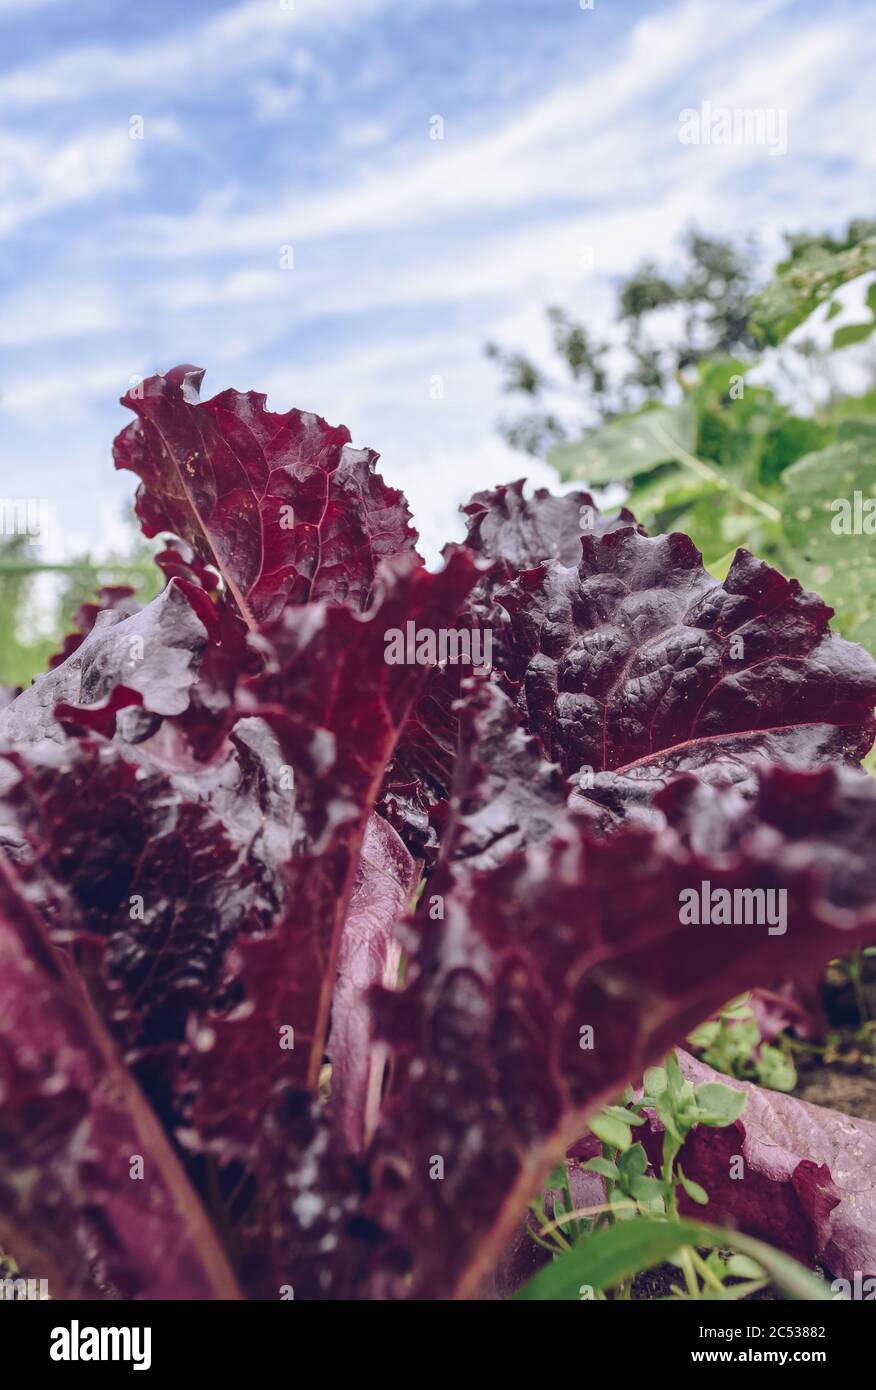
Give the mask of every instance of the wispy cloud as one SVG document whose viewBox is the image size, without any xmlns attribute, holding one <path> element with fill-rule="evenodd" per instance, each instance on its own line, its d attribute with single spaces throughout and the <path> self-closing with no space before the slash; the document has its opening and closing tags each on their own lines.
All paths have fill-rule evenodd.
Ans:
<svg viewBox="0 0 876 1390">
<path fill-rule="evenodd" d="M 279 51 L 296 49 L 304 40 L 320 35 L 336 35 L 379 14 L 391 0 L 294 0 L 290 5 L 278 0 L 245 0 L 198 23 L 190 24 L 179 8 L 161 38 L 138 43 L 104 42 L 84 43 L 0 77 L 0 109 L 46 106 L 84 100 L 94 101 L 136 87 L 154 92 L 158 96 L 178 90 L 179 84 L 197 80 L 202 86 L 237 78 L 248 69 L 275 62 Z"/>
<path fill-rule="evenodd" d="M 311 193 L 296 187 L 279 194 L 275 188 L 253 208 L 250 198 L 241 192 L 238 208 L 215 208 L 215 194 L 189 216 L 151 219 L 144 229 L 144 239 L 155 253 L 179 256 L 249 250 L 274 243 L 281 228 L 302 240 L 352 233 L 363 227 L 395 229 L 472 216 L 488 210 L 533 206 L 548 198 L 576 201 L 615 197 L 629 188 L 631 156 L 640 178 L 652 155 L 675 139 L 675 129 L 665 117 L 648 125 L 642 121 L 642 104 L 693 67 L 700 73 L 726 46 L 727 34 L 717 22 L 725 6 L 700 0 L 685 0 L 669 14 L 639 20 L 616 58 L 588 76 L 565 82 L 483 134 L 467 135 L 464 124 L 448 115 L 443 139 L 432 141 L 426 117 L 388 164 Z M 737 9 L 734 39 L 738 43 L 785 0 L 762 0 Z"/>
<path fill-rule="evenodd" d="M 0 216 L 10 288 L 0 324 L 2 411 L 16 455 L 66 496 L 77 534 L 89 526 L 90 497 L 120 498 L 129 488 L 105 468 L 109 438 L 122 420 L 114 401 L 133 375 L 181 360 L 202 360 L 211 390 L 233 384 L 268 389 L 274 409 L 299 404 L 350 424 L 358 440 L 382 448 L 387 474 L 407 488 L 433 541 L 467 491 L 534 468 L 496 439 L 493 426 L 503 404 L 494 370 L 481 351 L 487 337 L 546 352 L 543 305 L 563 302 L 608 331 L 615 278 L 645 257 L 666 258 L 692 222 L 731 236 L 754 230 L 771 252 L 785 227 L 832 225 L 872 209 L 873 137 L 869 89 L 876 52 L 876 10 L 870 0 L 827 10 L 816 0 L 674 0 L 646 5 L 625 0 L 587 12 L 567 3 L 508 4 L 506 0 L 316 0 L 195 3 L 183 18 L 174 0 L 154 0 L 148 18 L 124 37 L 98 23 L 45 29 L 43 48 L 0 71 L 0 108 L 6 117 L 0 152 Z M 705 101 L 730 107 L 775 106 L 789 113 L 789 153 L 776 159 L 756 145 L 692 146 L 679 142 L 679 111 Z M 58 469 L 57 431 L 73 437 L 82 487 Z M 145 140 L 128 138 L 132 113 L 145 114 Z M 281 247 L 294 248 L 294 270 L 281 267 Z M 443 139 L 430 139 L 436 114 L 444 120 Z"/>
<path fill-rule="evenodd" d="M 83 132 L 61 141 L 41 135 L 0 133 L 0 235 L 10 233 L 29 221 L 77 204 L 87 203 L 108 190 L 118 192 L 133 188 L 139 181 L 137 162 L 139 142 L 130 138 L 130 128 L 121 125 Z M 160 141 L 175 140 L 180 133 L 174 121 L 163 119 L 151 124 L 150 137 Z"/>
</svg>

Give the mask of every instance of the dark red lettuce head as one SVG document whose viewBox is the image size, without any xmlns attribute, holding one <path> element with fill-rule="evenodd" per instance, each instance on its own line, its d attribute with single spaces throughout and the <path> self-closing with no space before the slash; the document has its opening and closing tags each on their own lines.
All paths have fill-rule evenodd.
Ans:
<svg viewBox="0 0 876 1390">
<path fill-rule="evenodd" d="M 160 1125 L 104 1031 L 70 961 L 51 946 L 23 883 L 0 853 L 0 1093 L 0 1244 L 31 1272 L 47 1281 L 50 1298 L 234 1298 L 238 1289 L 221 1246 Z M 57 905 L 64 897 L 48 888 Z M 68 923 L 73 907 L 64 903 Z"/>
<path fill-rule="evenodd" d="M 662 829 L 628 828 L 598 839 L 578 816 L 558 825 L 556 838 L 481 872 L 450 863 L 428 883 L 418 917 L 404 932 L 412 957 L 406 991 L 378 995 L 380 1033 L 395 1051 L 393 1087 L 376 1136 L 373 1162 L 374 1192 L 367 1208 L 390 1238 L 375 1286 L 384 1296 L 473 1296 L 512 1236 L 536 1183 L 582 1131 L 582 1118 L 617 1095 L 714 1010 L 744 989 L 816 970 L 828 960 L 876 937 L 876 881 L 872 845 L 876 816 L 876 787 L 861 773 L 774 771 L 763 774 L 755 802 L 687 777 L 664 792 Z M 760 925 L 694 923 L 681 910 L 691 892 L 701 895 L 705 885 L 711 893 L 783 893 L 787 905 L 783 931 Z"/>
<path fill-rule="evenodd" d="M 741 989 L 810 983 L 826 960 L 876 938 L 876 788 L 854 765 L 872 744 L 876 668 L 865 652 L 830 633 L 828 607 L 741 550 L 722 584 L 711 578 L 686 536 L 646 536 L 627 512 L 606 519 L 584 493 L 524 495 L 521 482 L 476 495 L 467 508 L 468 539 L 432 574 L 415 553 L 406 502 L 374 473 L 375 456 L 312 414 L 272 414 L 256 392 L 199 400 L 200 371 L 184 367 L 146 381 L 125 399 L 137 418 L 116 440 L 116 464 L 139 474 L 138 512 L 147 535 L 166 534 L 163 594 L 140 610 L 126 592 L 104 592 L 50 671 L 0 713 L 0 1088 L 9 1100 L 0 1113 L 0 1244 L 46 1263 L 62 1293 L 228 1296 L 280 1297 L 474 1297 L 496 1266 L 550 1168 L 586 1132 L 587 1117 Z M 853 1202 L 842 1144 L 823 1163 L 807 1139 L 784 1179 L 807 1186 L 807 1257 L 842 1260 L 870 1247 L 834 1214 Z M 783 894 L 782 929 L 691 920 L 679 908 L 706 886 L 720 894 Z M 492 666 L 410 657 L 409 630 L 489 636 Z M 143 1155 L 154 1183 L 132 1186 L 123 1159 Z M 403 659 L 389 659 L 389 635 L 402 634 Z"/>
<path fill-rule="evenodd" d="M 363 608 L 369 599 L 380 559 L 413 549 L 416 539 L 402 493 L 387 487 L 374 471 L 376 453 L 351 448 L 348 430 L 331 426 L 315 415 L 295 410 L 280 415 L 266 410 L 264 394 L 227 390 L 205 402 L 199 399 L 203 370 L 181 365 L 166 374 L 147 378 L 122 399 L 137 417 L 115 440 L 115 466 L 138 474 L 137 512 L 147 537 L 167 532 L 190 546 L 199 564 L 216 570 L 242 619 L 252 629 L 278 616 L 286 603 L 329 598 Z"/>
<path fill-rule="evenodd" d="M 723 584 L 708 574 L 692 541 L 680 534 L 646 538 L 630 526 L 584 540 L 581 561 L 574 567 L 551 562 L 519 576 L 495 595 L 511 617 L 506 642 L 500 650 L 504 673 L 519 689 L 519 702 L 527 723 L 568 776 L 609 770 L 636 779 L 702 766 L 727 752 L 744 761 L 768 740 L 773 757 L 785 741 L 798 757 L 808 748 L 860 758 L 873 743 L 876 666 L 866 650 L 830 632 L 831 608 L 743 550 L 738 552 Z"/>
</svg>

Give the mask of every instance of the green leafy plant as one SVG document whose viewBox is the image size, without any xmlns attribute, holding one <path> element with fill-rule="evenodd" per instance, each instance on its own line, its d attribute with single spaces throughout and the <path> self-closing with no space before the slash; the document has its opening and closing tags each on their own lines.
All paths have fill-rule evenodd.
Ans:
<svg viewBox="0 0 876 1390">
<path fill-rule="evenodd" d="M 590 1121 L 590 1131 L 601 1144 L 601 1153 L 580 1164 L 581 1170 L 603 1179 L 604 1201 L 589 1208 L 575 1207 L 568 1165 L 559 1165 L 551 1175 L 550 1216 L 545 1195 L 532 1205 L 532 1238 L 552 1255 L 554 1263 L 536 1276 L 519 1296 L 529 1298 L 578 1298 L 585 1287 L 594 1298 L 629 1297 L 635 1275 L 667 1260 L 681 1269 L 686 1287 L 672 1286 L 673 1296 L 685 1298 L 715 1297 L 737 1299 L 762 1288 L 774 1277 L 794 1296 L 812 1296 L 812 1277 L 768 1247 L 716 1228 L 695 1226 L 680 1219 L 678 1201 L 679 1189 L 700 1206 L 710 1200 L 704 1188 L 685 1174 L 678 1156 L 694 1127 L 722 1128 L 735 1122 L 747 1104 L 744 1092 L 718 1082 L 692 1083 L 683 1076 L 676 1053 L 672 1052 L 663 1066 L 647 1069 L 641 1094 L 622 1105 L 604 1106 Z M 653 1174 L 646 1147 L 632 1136 L 645 1122 L 646 1112 L 654 1112 L 663 1130 L 660 1170 Z M 632 1236 L 621 1231 L 630 1222 L 636 1225 Z M 793 1294 L 787 1282 L 810 1292 Z M 705 1258 L 698 1247 L 711 1247 Z M 721 1253 L 735 1247 L 736 1254 Z"/>
<path fill-rule="evenodd" d="M 743 1000 L 734 1001 L 715 1018 L 701 1025 L 689 1035 L 688 1042 L 699 1051 L 704 1060 L 719 1071 L 743 1080 L 753 1080 L 770 1089 L 786 1092 L 793 1091 L 797 1081 L 797 1074 L 792 1058 L 780 1047 L 764 1042 L 752 1008 Z"/>
<path fill-rule="evenodd" d="M 691 268 L 681 282 L 661 277 L 649 266 L 620 286 L 618 322 L 627 334 L 627 358 L 640 365 L 647 322 L 671 305 L 687 305 L 682 340 L 660 350 L 659 365 L 647 379 L 640 371 L 618 382 L 594 376 L 592 335 L 566 317 L 554 344 L 579 390 L 581 405 L 598 418 L 580 437 L 569 439 L 569 427 L 534 415 L 503 431 L 511 442 L 535 452 L 547 442 L 549 459 L 564 480 L 581 479 L 593 488 L 623 483 L 629 508 L 649 531 L 681 530 L 692 536 L 712 573 L 723 580 L 739 546 L 760 554 L 825 597 L 836 611 L 836 626 L 848 636 L 876 651 L 876 618 L 872 598 L 876 577 L 876 503 L 872 471 L 876 456 L 876 391 L 849 396 L 834 381 L 834 364 L 844 349 L 869 337 L 876 325 L 876 284 L 866 294 L 867 318 L 837 328 L 826 352 L 803 333 L 787 339 L 817 309 L 826 305 L 828 319 L 840 311 L 836 293 L 853 279 L 876 270 L 876 222 L 857 220 L 842 238 L 805 235 L 790 238 L 788 254 L 760 294 L 751 294 L 751 260 L 703 237 L 687 240 Z M 507 388 L 539 401 L 552 383 L 520 355 L 504 359 Z"/>
<path fill-rule="evenodd" d="M 564 479 L 581 478 L 596 487 L 623 480 L 629 490 L 627 503 L 647 529 L 684 529 L 692 534 L 714 576 L 723 578 L 738 546 L 760 551 L 809 587 L 817 588 L 836 609 L 838 627 L 854 640 L 876 648 L 876 628 L 871 598 L 876 578 L 876 558 L 865 501 L 871 497 L 876 428 L 870 396 L 845 400 L 840 418 L 796 416 L 769 387 L 747 385 L 746 375 L 753 367 L 736 360 L 701 363 L 696 382 L 686 384 L 680 404 L 647 408 L 591 432 L 577 445 L 563 445 L 549 455 Z"/>
<path fill-rule="evenodd" d="M 524 398 L 530 408 L 521 418 L 500 423 L 500 430 L 511 446 L 537 456 L 580 433 L 566 418 L 571 410 L 607 421 L 664 398 L 680 374 L 706 358 L 733 355 L 756 346 L 748 325 L 748 306 L 754 283 L 753 245 L 738 246 L 693 230 L 684 238 L 682 266 L 670 271 L 647 260 L 618 285 L 616 322 L 623 341 L 624 366 L 612 368 L 611 344 L 557 305 L 546 310 L 558 369 L 544 370 L 525 353 L 505 350 L 493 342 L 486 345 L 486 354 L 502 368 L 504 392 Z M 667 340 L 666 317 L 675 321 L 678 331 Z"/>
<path fill-rule="evenodd" d="M 750 321 L 752 330 L 759 341 L 772 346 L 778 345 L 818 307 L 825 302 L 829 303 L 829 316 L 835 316 L 837 306 L 833 296 L 842 285 L 876 268 L 876 222 L 866 219 L 858 219 L 851 222 L 843 239 L 827 236 L 813 237 L 805 234 L 789 238 L 789 255 L 779 264 L 774 280 L 757 298 Z M 834 335 L 833 348 L 840 348 L 862 340 L 872 332 L 876 322 L 873 317 L 868 321 L 839 328 Z M 871 290 L 866 301 L 870 309 L 876 308 L 876 298 Z"/>
<path fill-rule="evenodd" d="M 587 1240 L 578 1242 L 541 1270 L 516 1294 L 516 1299 L 573 1301 L 604 1296 L 607 1291 L 625 1285 L 639 1271 L 682 1256 L 681 1250 L 693 1251 L 706 1274 L 694 1297 L 730 1301 L 762 1288 L 766 1282 L 773 1282 L 787 1297 L 812 1301 L 829 1301 L 828 1287 L 789 1257 L 758 1240 L 698 1222 L 658 1220 L 629 1223 L 599 1230 Z M 746 1282 L 729 1288 L 721 1285 L 721 1277 L 740 1277 Z M 725 1258 L 720 1253 L 732 1239 L 738 1253 Z M 712 1251 L 706 1261 L 697 1252 L 704 1248 Z"/>
<path fill-rule="evenodd" d="M 34 675 L 44 670 L 66 633 L 74 626 L 76 611 L 104 586 L 127 585 L 135 591 L 138 602 L 146 603 L 156 595 L 159 585 L 151 547 L 136 539 L 126 553 L 113 553 L 97 558 L 88 553 L 68 561 L 51 562 L 39 558 L 27 537 L 21 534 L 0 542 L 0 684 L 27 687 Z M 36 581 L 47 574 L 57 580 L 54 593 L 47 597 L 37 594 Z"/>
<path fill-rule="evenodd" d="M 672 1298 L 735 1300 L 756 1293 L 772 1281 L 791 1298 L 827 1298 L 824 1286 L 794 1261 L 764 1243 L 732 1231 L 681 1219 L 678 1204 L 679 1190 L 700 1206 L 710 1200 L 703 1187 L 686 1175 L 678 1159 L 688 1135 L 698 1126 L 722 1128 L 733 1123 L 745 1109 L 746 1093 L 718 1082 L 692 1083 L 683 1076 L 675 1051 L 662 1066 L 647 1069 L 641 1094 L 622 1105 L 607 1105 L 590 1120 L 591 1133 L 601 1142 L 601 1153 L 580 1165 L 583 1172 L 597 1175 L 604 1182 L 604 1202 L 589 1208 L 575 1207 L 568 1165 L 559 1165 L 551 1175 L 551 1216 L 547 1212 L 544 1196 L 531 1207 L 537 1226 L 529 1233 L 553 1258 L 516 1296 L 523 1299 L 629 1298 L 636 1275 L 666 1261 L 681 1270 L 685 1285 L 671 1284 Z M 633 1139 L 634 1131 L 645 1124 L 645 1112 L 654 1112 L 663 1129 L 662 1152 L 658 1174 L 649 1173 L 651 1163 L 644 1145 Z"/>
</svg>

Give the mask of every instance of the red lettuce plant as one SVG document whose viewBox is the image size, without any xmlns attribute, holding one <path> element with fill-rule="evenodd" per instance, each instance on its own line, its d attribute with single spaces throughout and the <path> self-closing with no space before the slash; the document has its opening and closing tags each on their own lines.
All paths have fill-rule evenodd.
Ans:
<svg viewBox="0 0 876 1390">
<path fill-rule="evenodd" d="M 102 592 L 48 671 L 0 713 L 0 1244 L 64 1296 L 441 1298 L 482 1294 L 556 1161 L 585 1134 L 589 1117 L 741 989 L 810 981 L 828 959 L 876 939 L 876 788 L 857 765 L 873 741 L 876 668 L 866 652 L 829 631 L 830 608 L 742 550 L 720 584 L 684 535 L 648 537 L 628 512 L 605 519 L 586 493 L 525 497 L 520 483 L 477 495 L 466 508 L 468 536 L 433 574 L 419 560 L 405 500 L 375 473 L 375 454 L 350 448 L 348 433 L 300 411 L 272 414 L 256 392 L 198 399 L 201 372 L 182 366 L 124 398 L 137 417 L 115 440 L 115 465 L 138 473 L 137 511 L 147 536 L 166 535 L 163 593 L 141 610 L 127 591 Z M 720 1216 L 841 1271 L 874 1250 L 873 1199 L 833 1116 L 784 1097 L 743 1132 L 749 1148 L 773 1121 L 797 1135 L 777 1176 L 756 1163 L 743 1201 L 719 1181 L 715 1130 L 685 1162 L 708 1172 Z M 713 892 L 785 894 L 786 931 L 686 921 L 678 903 L 704 884 Z M 451 660 L 387 659 L 392 634 L 480 634 L 492 668 Z M 814 1239 L 768 1219 L 775 1180 L 798 1191 L 804 1163 Z"/>
</svg>

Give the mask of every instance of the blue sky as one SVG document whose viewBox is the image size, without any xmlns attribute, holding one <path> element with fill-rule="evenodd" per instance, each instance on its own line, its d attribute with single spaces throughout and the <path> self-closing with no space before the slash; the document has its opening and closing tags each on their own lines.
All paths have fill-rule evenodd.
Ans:
<svg viewBox="0 0 876 1390">
<path fill-rule="evenodd" d="M 186 360 L 207 367 L 206 394 L 231 386 L 267 390 L 272 409 L 312 408 L 382 453 L 384 475 L 408 492 L 429 553 L 458 528 L 454 509 L 476 488 L 526 473 L 543 483 L 550 471 L 512 454 L 495 434 L 495 420 L 506 405 L 482 348 L 488 338 L 545 352 L 544 304 L 561 301 L 599 325 L 610 319 L 614 283 L 643 257 L 672 257 L 680 233 L 693 223 L 722 234 L 757 233 L 768 257 L 785 227 L 835 227 L 874 210 L 876 155 L 871 93 L 876 61 L 876 7 L 867 0 L 670 0 L 666 4 L 565 0 L 189 0 L 0 0 L 0 495 L 49 497 L 61 550 L 110 542 L 134 479 L 111 471 L 109 443 L 127 415 L 116 401 L 132 379 Z M 679 142 L 679 111 L 706 101 L 730 107 L 774 107 L 788 111 L 788 153 L 777 157 L 762 146 L 690 146 Z M 294 269 L 282 269 L 283 247 L 293 248 Z M 440 115 L 444 139 L 429 138 Z"/>
</svg>

